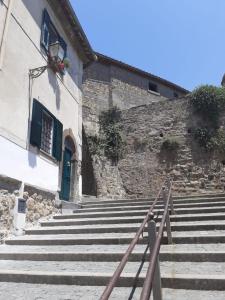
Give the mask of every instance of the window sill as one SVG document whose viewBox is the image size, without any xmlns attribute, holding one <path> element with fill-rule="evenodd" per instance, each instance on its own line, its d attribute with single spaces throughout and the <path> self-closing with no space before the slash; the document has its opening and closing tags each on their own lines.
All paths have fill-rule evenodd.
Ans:
<svg viewBox="0 0 225 300">
<path fill-rule="evenodd" d="M 58 164 L 58 161 L 51 155 L 44 151 L 45 150 L 40 149 L 39 151 L 40 155 L 41 156 L 45 158 L 46 159 L 47 157 L 47 159 L 52 161 L 53 163 Z"/>
<path fill-rule="evenodd" d="M 160 93 L 158 92 L 153 91 L 149 90 L 148 89 L 148 93 L 155 95 L 160 96 Z"/>
</svg>

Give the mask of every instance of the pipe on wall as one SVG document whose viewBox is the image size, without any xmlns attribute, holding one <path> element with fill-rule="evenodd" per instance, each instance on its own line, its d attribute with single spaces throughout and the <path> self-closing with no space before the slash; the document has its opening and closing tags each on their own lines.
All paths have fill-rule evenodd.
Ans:
<svg viewBox="0 0 225 300">
<path fill-rule="evenodd" d="M 3 32 L 1 41 L 0 46 L 0 70 L 2 69 L 4 53 L 5 53 L 5 46 L 6 40 L 8 29 L 10 18 L 12 10 L 13 2 L 15 0 L 8 0 L 8 7 L 6 16 L 3 28 Z M 4 2 L 3 3 L 4 5 Z"/>
</svg>

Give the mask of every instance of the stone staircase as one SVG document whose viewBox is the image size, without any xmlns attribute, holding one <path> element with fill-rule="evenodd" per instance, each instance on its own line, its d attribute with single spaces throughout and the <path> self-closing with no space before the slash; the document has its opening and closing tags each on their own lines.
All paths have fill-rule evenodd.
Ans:
<svg viewBox="0 0 225 300">
<path fill-rule="evenodd" d="M 56 215 L 52 220 L 40 223 L 40 227 L 28 229 L 23 237 L 12 237 L 0 246 L 0 299 L 13 300 L 17 299 L 60 300 L 78 299 L 89 300 L 99 299 L 105 287 L 147 212 L 153 199 L 113 200 L 95 200 L 86 198 L 81 208 L 72 213 L 64 215 Z M 200 299 L 208 300 L 215 299 L 220 300 L 225 299 L 225 195 L 220 194 L 198 196 L 178 197 L 174 198 L 175 215 L 171 217 L 171 225 L 173 232 L 173 245 L 167 245 L 165 235 L 160 252 L 160 260 L 164 300 L 181 300 Z M 125 268 L 118 286 L 114 291 L 110 299 L 139 299 L 140 294 L 146 270 L 148 266 L 149 254 L 146 250 L 147 242 L 147 230 L 135 248 Z M 163 211 L 163 204 L 159 202 L 156 212 L 160 221 Z M 141 263 L 146 260 L 141 271 L 139 270 Z M 136 274 L 140 271 L 140 275 L 137 281 Z"/>
</svg>

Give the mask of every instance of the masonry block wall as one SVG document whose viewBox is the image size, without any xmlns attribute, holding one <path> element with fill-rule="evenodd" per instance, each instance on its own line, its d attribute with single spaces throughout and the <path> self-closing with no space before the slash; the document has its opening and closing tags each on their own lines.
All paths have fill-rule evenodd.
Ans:
<svg viewBox="0 0 225 300">
<path fill-rule="evenodd" d="M 101 190 L 105 191 L 103 195 L 107 194 L 107 186 L 114 183 L 114 191 L 119 190 L 128 197 L 143 197 L 155 195 L 164 179 L 166 175 L 171 174 L 174 178 L 174 189 L 176 194 L 187 194 L 213 192 L 224 192 L 225 174 L 224 158 L 217 155 L 211 155 L 203 151 L 194 140 L 192 130 L 195 126 L 197 119 L 193 114 L 187 98 L 182 99 L 161 101 L 156 103 L 131 108 L 122 112 L 122 120 L 121 122 L 123 134 L 126 140 L 125 152 L 124 156 L 119 162 L 118 166 L 115 167 L 118 171 L 119 182 L 117 190 L 115 184 L 115 174 L 112 173 L 111 180 L 108 172 L 107 180 L 101 179 Z M 170 153 L 163 153 L 161 150 L 161 145 L 166 138 L 174 138 L 179 142 L 179 147 L 176 157 L 171 157 Z M 93 168 L 99 170 L 95 174 L 107 172 L 109 168 L 106 163 L 103 167 L 93 161 Z M 220 125 L 224 127 L 225 115 Z"/>
<path fill-rule="evenodd" d="M 166 98 L 157 93 L 152 92 L 148 90 L 149 79 L 137 74 L 135 74 L 118 66 L 106 64 L 97 61 L 84 70 L 83 89 L 84 96 L 83 99 L 83 105 L 84 113 L 83 117 L 86 123 L 94 114 L 98 114 L 102 111 L 108 109 L 113 106 L 117 106 L 121 109 L 127 109 L 132 107 L 159 101 Z M 173 97 L 173 90 L 162 85 L 158 84 L 159 88 L 163 91 L 163 93 L 169 97 Z"/>
</svg>

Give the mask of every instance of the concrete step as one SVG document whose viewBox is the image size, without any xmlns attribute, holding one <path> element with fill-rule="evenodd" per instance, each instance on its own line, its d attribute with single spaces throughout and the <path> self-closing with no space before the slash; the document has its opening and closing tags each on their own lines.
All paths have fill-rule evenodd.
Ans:
<svg viewBox="0 0 225 300">
<path fill-rule="evenodd" d="M 82 204 L 87 205 L 101 204 L 118 203 L 124 203 L 144 201 L 151 201 L 155 200 L 155 197 L 154 196 L 152 197 L 138 198 L 134 198 L 116 199 L 112 199 L 96 198 L 96 200 L 94 201 L 82 201 Z M 223 193 L 210 193 L 212 194 L 202 193 L 204 194 L 199 194 L 179 196 L 174 196 L 173 199 L 176 200 L 196 199 L 206 198 L 208 199 L 209 197 L 210 199 L 217 198 L 225 197 L 225 194 Z"/>
<path fill-rule="evenodd" d="M 9 260 L 32 261 L 67 261 L 104 262 L 117 262 L 121 260 L 124 256 L 124 252 L 115 252 L 111 253 L 99 252 L 90 253 L 58 252 L 43 252 L 45 253 L 31 251 L 31 248 L 30 252 L 21 253 L 15 252 L 0 252 L 0 260 Z M 209 251 L 177 251 L 172 253 L 168 251 L 161 251 L 160 256 L 160 261 L 162 262 L 166 261 L 181 262 L 225 262 L 225 251 L 219 251 L 215 252 Z M 135 252 L 130 255 L 129 260 L 131 262 L 140 262 L 143 257 L 143 252 Z M 149 259 L 149 253 L 145 257 L 147 262 Z"/>
<path fill-rule="evenodd" d="M 39 224 L 43 227 L 57 226 L 61 226 L 92 225 L 103 224 L 101 225 L 108 224 L 116 224 L 137 223 L 142 223 L 143 219 L 143 216 L 130 216 L 128 217 L 119 217 L 97 218 L 87 218 L 75 220 L 58 220 L 44 221 Z M 204 214 L 193 214 L 187 215 L 189 214 L 181 215 L 171 215 L 170 217 L 172 222 L 192 221 L 219 220 L 225 220 L 225 213 L 208 213 Z M 158 218 L 158 221 L 160 221 L 162 217 L 161 214 Z"/>
<path fill-rule="evenodd" d="M 87 225 L 75 226 L 65 226 L 37 228 L 33 229 L 28 229 L 25 231 L 26 235 L 37 235 L 56 234 L 54 235 L 63 234 L 70 234 L 93 233 L 114 233 L 137 232 L 140 227 L 141 223 L 136 223 L 132 223 L 122 224 L 113 224 L 97 225 L 91 226 Z M 186 231 L 209 230 L 225 230 L 225 221 L 191 221 L 187 222 L 171 222 L 171 229 L 174 231 Z M 148 230 L 146 225 L 144 232 Z M 159 225 L 157 223 L 157 228 Z"/>
<path fill-rule="evenodd" d="M 5 270 L 0 270 L 0 282 L 11 282 L 24 283 L 41 284 L 68 285 L 91 286 L 105 286 L 108 282 L 111 277 L 112 273 L 100 273 L 70 272 L 31 271 Z M 179 287 L 179 289 L 214 290 L 225 291 L 225 275 L 212 275 L 180 274 L 176 274 L 172 273 L 170 274 L 162 274 L 162 286 L 165 288 L 175 288 Z M 122 287 L 131 287 L 135 284 L 138 288 L 139 287 L 143 286 L 144 278 L 141 274 L 138 279 L 134 279 L 136 274 L 130 273 L 124 273 L 120 278 L 117 286 Z"/>
<path fill-rule="evenodd" d="M 154 202 L 153 201 L 152 199 L 142 199 L 137 201 L 136 199 L 128 201 L 127 199 L 126 201 L 120 200 L 121 201 L 118 200 L 115 204 L 114 202 L 106 203 L 109 201 L 105 201 L 104 203 L 86 204 L 81 204 L 82 206 L 82 208 L 91 208 L 110 207 L 124 206 L 133 205 L 140 205 L 138 204 L 145 205 L 149 205 Z M 176 204 L 183 204 L 191 203 L 218 202 L 224 202 L 225 204 L 225 197 L 216 197 L 212 198 L 212 197 L 205 198 L 201 197 L 203 198 L 197 198 L 177 199 L 173 199 L 175 205 Z M 163 201 L 159 199 L 158 204 L 163 204 Z"/>
<path fill-rule="evenodd" d="M 113 211 L 134 210 L 141 209 L 139 210 L 145 209 L 149 209 L 151 205 L 140 204 L 138 205 L 128 206 L 104 207 L 96 208 L 78 209 L 73 213 L 79 213 L 106 212 Z M 175 201 L 174 206 L 174 208 L 188 208 L 199 207 L 197 208 L 204 207 L 225 206 L 225 205 L 224 201 L 220 202 L 213 201 L 211 202 L 207 202 L 189 203 L 185 203 L 177 204 Z M 157 209 L 163 209 L 164 207 L 164 205 L 162 204 L 159 204 L 155 205 L 156 210 Z"/>
<path fill-rule="evenodd" d="M 22 283 L 4 282 L 0 282 L 0 295 L 4 295 L 4 297 L 0 298 L 2 300 L 17 300 L 21 299 L 26 300 L 67 300 L 71 299 L 76 300 L 94 300 L 99 299 L 104 290 L 105 286 L 82 286 L 74 285 L 70 286 L 66 285 L 47 285 Z M 182 289 L 166 289 L 166 288 L 162 290 L 164 300 L 188 300 L 192 299 L 205 300 L 225 300 L 225 291 L 186 290 Z M 141 288 L 137 288 L 133 290 L 129 287 L 130 288 L 122 287 L 118 287 L 113 290 L 111 297 L 110 295 L 110 300 L 127 300 L 132 294 L 132 300 L 139 300 L 140 298 Z"/>
<path fill-rule="evenodd" d="M 142 209 L 130 210 L 119 211 L 119 212 L 116 210 L 104 212 L 96 212 L 82 213 L 62 215 L 56 215 L 52 218 L 57 219 L 72 219 L 87 218 L 108 217 L 139 216 L 145 216 L 148 211 L 148 209 Z M 214 207 L 206 207 L 186 208 L 176 208 L 175 211 L 176 214 L 185 214 L 206 213 L 224 213 L 225 211 L 225 206 L 216 206 Z M 164 210 L 160 209 L 158 209 L 154 211 L 162 215 L 163 211 Z"/>
<path fill-rule="evenodd" d="M 103 245 L 99 244 L 91 244 L 87 245 L 31 245 L 0 245 L 0 253 L 33 253 L 31 252 L 40 253 L 72 253 L 77 254 L 81 253 L 85 254 L 102 253 L 110 254 L 115 253 L 125 253 L 129 245 L 127 244 L 119 244 L 115 245 L 107 244 Z M 189 244 L 172 244 L 171 245 L 165 244 L 161 245 L 160 251 L 164 253 L 187 253 L 214 253 L 214 252 L 219 254 L 225 252 L 225 243 L 195 244 Z M 146 245 L 142 244 L 137 244 L 132 252 L 137 253 L 143 253 L 146 249 Z"/>
<path fill-rule="evenodd" d="M 11 260 L 0 260 L 0 271 L 18 271 L 23 272 L 32 270 L 32 272 L 65 272 L 65 270 L 67 274 L 82 273 L 85 269 L 90 275 L 97 273 L 108 274 L 113 274 L 115 270 L 119 264 L 119 261 L 99 261 L 51 261 Z M 162 274 L 173 274 L 180 275 L 178 274 L 197 275 L 206 275 L 212 276 L 216 275 L 225 276 L 225 262 L 197 262 L 161 261 L 160 264 L 160 269 Z M 144 277 L 149 266 L 149 262 L 145 256 L 144 262 L 140 261 L 128 261 L 122 273 L 123 274 L 137 274 L 138 271 L 140 271 L 140 275 Z"/>
<path fill-rule="evenodd" d="M 30 235 L 8 239 L 5 242 L 6 244 L 11 245 L 80 245 L 99 244 L 103 245 L 108 244 L 129 244 L 136 233 L 101 233 L 99 234 L 61 234 L 56 236 L 54 235 Z M 192 243 L 225 243 L 225 234 L 224 230 L 210 230 L 208 231 L 190 231 L 186 232 L 182 231 L 173 232 L 173 243 L 177 244 Z M 140 238 L 139 241 L 140 244 L 146 244 L 148 239 L 146 233 L 146 236 Z M 167 241 L 166 236 L 161 240 L 164 245 Z"/>
</svg>

